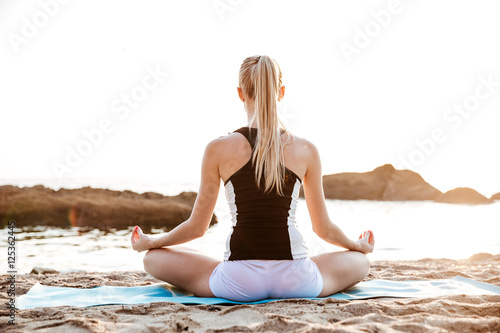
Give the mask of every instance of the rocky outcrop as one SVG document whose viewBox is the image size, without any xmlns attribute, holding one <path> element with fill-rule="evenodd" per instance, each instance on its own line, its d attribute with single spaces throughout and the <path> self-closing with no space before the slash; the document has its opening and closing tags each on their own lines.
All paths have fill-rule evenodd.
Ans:
<svg viewBox="0 0 500 333">
<path fill-rule="evenodd" d="M 375 169 L 369 172 L 359 173 L 349 172 L 327 175 L 323 176 L 323 186 L 326 199 L 353 200 L 369 200 L 392 201 L 417 201 L 428 200 L 443 203 L 481 204 L 490 203 L 496 200 L 500 200 L 500 193 L 495 194 L 490 200 L 471 188 L 459 188 L 449 191 L 444 194 L 426 182 L 419 174 L 409 170 L 397 170 L 391 164 L 386 164 Z M 299 194 L 304 197 L 303 188 Z"/>
<path fill-rule="evenodd" d="M 323 176 L 323 185 L 326 198 L 331 199 L 354 200 L 376 200 L 399 201 L 428 200 L 433 200 L 442 193 L 424 181 L 420 175 L 410 170 L 396 170 L 390 163 L 368 172 L 360 173 L 342 173 Z"/>
<path fill-rule="evenodd" d="M 476 191 L 470 188 L 456 188 L 445 193 L 436 198 L 435 202 L 446 203 L 473 204 L 482 204 L 491 203 L 492 201 Z"/>
<path fill-rule="evenodd" d="M 57 191 L 39 185 L 34 187 L 22 188 L 8 185 L 0 187 L 0 220 L 3 227 L 11 220 L 15 220 L 17 227 L 40 225 L 46 225 L 64 227 L 74 226 L 105 229 L 109 228 L 124 229 L 130 226 L 139 225 L 146 232 L 153 228 L 162 228 L 171 229 L 186 220 L 190 216 L 197 194 L 193 192 L 184 192 L 176 196 L 164 196 L 158 193 L 148 192 L 141 194 L 130 191 L 116 191 L 104 189 L 96 189 L 88 187 L 77 189 L 61 189 Z M 216 223 L 216 218 L 213 214 L 211 224 Z"/>
</svg>

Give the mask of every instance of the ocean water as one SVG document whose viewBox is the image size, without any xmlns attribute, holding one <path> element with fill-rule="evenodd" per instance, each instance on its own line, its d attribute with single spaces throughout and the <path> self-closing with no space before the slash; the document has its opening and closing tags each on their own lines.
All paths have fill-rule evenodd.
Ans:
<svg viewBox="0 0 500 333">
<path fill-rule="evenodd" d="M 356 239 L 363 230 L 371 229 L 374 233 L 376 242 L 375 251 L 368 256 L 372 260 L 410 260 L 426 258 L 438 258 L 465 259 L 476 253 L 483 252 L 495 254 L 500 253 L 500 201 L 487 205 L 474 206 L 470 205 L 444 204 L 424 201 L 418 202 L 395 202 L 327 200 L 327 207 L 331 220 L 338 225 L 350 237 Z M 16 265 L 18 273 L 28 273 L 35 266 L 50 268 L 63 272 L 76 271 L 102 271 L 141 270 L 144 252 L 138 253 L 132 250 L 130 244 L 131 226 L 128 230 L 104 231 L 95 229 L 85 233 L 75 227 L 68 229 L 49 227 L 38 227 L 22 230 L 16 229 Z M 185 244 L 216 258 L 222 258 L 230 224 L 229 212 L 222 187 L 215 210 L 219 223 L 211 227 L 203 237 Z M 128 189 L 139 192 L 155 191 L 169 196 L 184 191 L 197 190 L 195 183 L 128 182 L 124 181 L 111 184 L 105 180 L 98 181 L 74 180 L 63 185 L 67 188 L 89 185 L 96 187 L 104 187 L 120 190 Z M 300 199 L 297 209 L 297 221 L 312 255 L 330 251 L 342 250 L 322 240 L 312 232 L 310 221 L 305 200 Z M 3 249 L 7 247 L 8 230 L 5 228 L 0 231 L 0 243 Z M 7 269 L 7 257 L 5 253 L 0 259 L 0 266 L 4 273 Z M 153 229 L 153 237 L 157 237 L 166 231 Z M 30 186 L 34 185 L 33 181 L 22 181 L 19 185 Z M 48 181 L 44 185 L 57 189 L 56 183 Z"/>
</svg>

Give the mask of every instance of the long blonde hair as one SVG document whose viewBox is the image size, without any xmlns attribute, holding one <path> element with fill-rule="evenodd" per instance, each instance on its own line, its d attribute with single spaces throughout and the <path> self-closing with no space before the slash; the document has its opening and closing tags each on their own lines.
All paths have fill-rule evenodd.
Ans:
<svg viewBox="0 0 500 333">
<path fill-rule="evenodd" d="M 256 122 L 258 131 L 255 147 L 252 159 L 252 163 L 255 169 L 256 179 L 257 184 L 261 189 L 261 183 L 264 179 L 264 193 L 270 193 L 274 188 L 278 195 L 282 195 L 285 181 L 285 170 L 283 148 L 294 137 L 285 128 L 285 127 L 278 117 L 277 103 L 282 85 L 282 74 L 279 66 L 275 60 L 267 56 L 252 56 L 245 59 L 241 66 L 239 74 L 239 83 L 240 87 L 250 100 L 254 100 L 254 110 L 252 122 Z M 280 129 L 280 124 L 287 134 L 287 141 L 282 144 Z"/>
</svg>

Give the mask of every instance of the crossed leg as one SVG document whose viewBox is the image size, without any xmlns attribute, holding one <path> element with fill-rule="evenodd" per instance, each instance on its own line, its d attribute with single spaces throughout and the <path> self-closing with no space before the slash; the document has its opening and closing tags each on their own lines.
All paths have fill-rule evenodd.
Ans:
<svg viewBox="0 0 500 333">
<path fill-rule="evenodd" d="M 213 271 L 220 261 L 205 255 L 198 251 L 183 246 L 173 246 L 166 248 L 161 248 L 149 250 L 144 257 L 144 269 L 155 278 L 177 286 L 200 297 L 215 297 L 209 286 L 209 279 Z M 324 285 L 319 297 L 329 296 L 356 284 L 365 278 L 369 271 L 370 263 L 366 255 L 355 251 L 344 251 L 320 254 L 311 258 L 317 266 L 323 278 Z"/>
<path fill-rule="evenodd" d="M 198 251 L 186 247 L 178 246 L 172 246 L 167 248 L 160 248 L 149 250 L 145 255 L 143 261 L 145 271 L 156 278 L 181 288 L 200 297 L 215 297 L 211 291 L 209 284 L 209 279 L 213 271 L 220 261 L 205 255 Z"/>
<path fill-rule="evenodd" d="M 311 257 L 320 270 L 324 283 L 323 289 L 319 296 L 322 297 L 328 296 L 352 286 L 364 279 L 367 275 L 370 267 L 370 263 L 366 255 L 360 252 L 352 251 L 345 251 L 341 252 L 334 252 L 326 253 Z"/>
</svg>

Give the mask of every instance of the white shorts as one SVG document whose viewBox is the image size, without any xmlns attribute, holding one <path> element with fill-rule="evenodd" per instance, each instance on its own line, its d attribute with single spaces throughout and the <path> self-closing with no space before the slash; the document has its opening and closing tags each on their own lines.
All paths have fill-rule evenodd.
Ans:
<svg viewBox="0 0 500 333">
<path fill-rule="evenodd" d="M 215 268 L 210 277 L 209 282 L 210 289 L 215 296 L 235 301 L 253 301 L 270 298 L 313 298 L 318 296 L 321 292 L 323 288 L 323 279 L 317 265 L 309 258 L 291 260 L 245 260 L 223 261 Z"/>
</svg>

